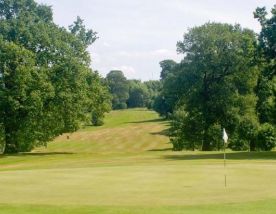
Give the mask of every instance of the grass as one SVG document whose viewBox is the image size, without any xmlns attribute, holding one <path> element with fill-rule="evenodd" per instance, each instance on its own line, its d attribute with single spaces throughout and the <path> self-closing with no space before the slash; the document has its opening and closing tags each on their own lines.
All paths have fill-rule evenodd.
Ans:
<svg viewBox="0 0 276 214">
<path fill-rule="evenodd" d="M 112 214 L 134 214 L 139 213 L 154 214 L 189 213 L 193 214 L 240 213 L 244 214 L 276 213 L 276 152 L 263 153 L 229 152 L 227 164 L 228 186 L 224 187 L 223 155 L 219 152 L 173 152 L 164 131 L 168 128 L 166 121 L 161 120 L 156 113 L 141 109 L 123 111 L 114 111 L 107 115 L 106 124 L 102 127 L 89 127 L 73 134 L 67 140 L 67 135 L 60 136 L 46 148 L 39 148 L 31 153 L 12 156 L 0 156 L 0 213 L 11 214 L 23 214 L 27 213 L 44 214 L 54 213 L 75 214 L 97 213 Z"/>
</svg>

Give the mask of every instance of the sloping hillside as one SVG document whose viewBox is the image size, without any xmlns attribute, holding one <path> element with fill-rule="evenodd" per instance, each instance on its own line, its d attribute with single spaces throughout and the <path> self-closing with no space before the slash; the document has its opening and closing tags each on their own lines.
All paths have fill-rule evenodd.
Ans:
<svg viewBox="0 0 276 214">
<path fill-rule="evenodd" d="M 276 157 L 275 152 L 250 153 L 246 152 L 228 152 L 227 157 L 227 189 L 224 184 L 223 152 L 173 152 L 164 133 L 168 126 L 167 122 L 160 119 L 156 113 L 142 109 L 131 109 L 133 110 L 114 111 L 107 115 L 105 125 L 101 127 L 88 127 L 73 134 L 61 136 L 49 144 L 48 148 L 39 148 L 31 153 L 6 156 L 0 154 L 0 214 L 86 214 L 90 213 L 123 214 L 170 214 L 174 213 L 209 214 L 231 213 L 254 214 L 271 214 L 276 208 L 276 185 L 275 181 L 276 173 Z"/>
<path fill-rule="evenodd" d="M 106 115 L 105 124 L 101 127 L 87 127 L 82 130 L 72 134 L 65 134 L 59 137 L 53 142 L 49 144 L 47 149 L 37 149 L 37 151 L 58 152 L 86 153 L 131 152 L 136 152 L 154 150 L 159 150 L 171 148 L 168 138 L 165 134 L 167 127 L 167 122 L 161 119 L 155 112 L 143 109 L 131 109 L 129 110 L 113 111 Z"/>
</svg>

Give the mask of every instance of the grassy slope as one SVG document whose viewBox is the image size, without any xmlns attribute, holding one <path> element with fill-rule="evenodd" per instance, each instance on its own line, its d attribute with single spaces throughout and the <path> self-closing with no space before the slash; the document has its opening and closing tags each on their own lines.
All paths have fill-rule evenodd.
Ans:
<svg viewBox="0 0 276 214">
<path fill-rule="evenodd" d="M 34 153 L 15 156 L 0 156 L 0 213 L 32 213 L 63 213 L 67 214 L 90 213 L 188 213 L 276 213 L 276 152 L 264 153 L 230 153 L 227 167 L 228 181 L 228 187 L 224 189 L 224 176 L 222 154 L 214 152 L 207 153 L 173 152 L 166 150 L 171 147 L 163 131 L 167 126 L 166 122 L 160 120 L 154 112 L 136 109 L 132 110 L 111 112 L 107 117 L 105 127 L 90 127 L 70 135 L 70 139 L 65 135 L 58 138 L 46 148 L 37 149 Z"/>
</svg>

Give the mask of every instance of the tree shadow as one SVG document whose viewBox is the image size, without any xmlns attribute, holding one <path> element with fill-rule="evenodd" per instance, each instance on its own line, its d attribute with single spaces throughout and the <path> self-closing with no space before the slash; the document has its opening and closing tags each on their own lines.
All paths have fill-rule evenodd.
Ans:
<svg viewBox="0 0 276 214">
<path fill-rule="evenodd" d="M 166 128 L 168 129 L 165 129 L 159 132 L 153 132 L 149 134 L 153 135 L 158 135 L 169 136 L 169 132 L 170 128 Z"/>
<path fill-rule="evenodd" d="M 65 155 L 72 155 L 76 153 L 68 152 L 28 152 L 30 153 L 25 153 L 9 154 L 0 154 L 0 158 L 11 157 L 16 157 L 33 156 L 48 156 Z"/>
<path fill-rule="evenodd" d="M 271 151 L 273 152 L 235 152 L 227 153 L 226 158 L 232 160 L 276 160 L 276 151 Z M 173 155 L 167 155 L 163 156 L 164 159 L 177 160 L 196 160 L 219 159 L 223 159 L 223 153 L 221 153 L 223 152 L 219 153 L 209 154 L 211 153 L 203 154 L 197 154 L 199 153 L 191 154 L 185 154 L 181 155 L 177 154 Z"/>
<path fill-rule="evenodd" d="M 167 122 L 167 120 L 162 118 L 158 118 L 156 119 L 146 120 L 140 121 L 126 122 L 129 124 L 134 124 L 147 123 L 162 122 Z"/>
<path fill-rule="evenodd" d="M 173 148 L 164 148 L 162 149 L 155 149 L 147 150 L 151 152 L 155 152 L 168 151 L 173 151 Z"/>
</svg>

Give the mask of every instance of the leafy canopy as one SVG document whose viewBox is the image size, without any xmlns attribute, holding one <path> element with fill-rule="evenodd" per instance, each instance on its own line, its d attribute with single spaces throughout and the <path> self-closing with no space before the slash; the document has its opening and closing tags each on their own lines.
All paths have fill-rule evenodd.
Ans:
<svg viewBox="0 0 276 214">
<path fill-rule="evenodd" d="M 76 22 L 70 26 L 69 30 L 58 26 L 53 22 L 53 16 L 51 7 L 45 5 L 41 5 L 32 0 L 0 0 L 0 125 L 6 153 L 10 153 L 22 151 L 29 151 L 35 146 L 45 144 L 50 140 L 63 133 L 76 131 L 79 127 L 93 115 L 90 113 L 102 108 L 98 107 L 105 104 L 105 102 L 95 101 L 94 96 L 104 90 L 99 78 L 97 74 L 92 72 L 90 68 L 90 56 L 86 48 L 96 40 L 96 33 L 91 30 L 86 30 L 82 20 L 79 17 Z M 103 108 L 103 112 L 109 108 Z"/>
<path fill-rule="evenodd" d="M 215 137 L 214 133 L 218 133 L 218 130 L 224 127 L 233 135 L 238 133 L 239 125 L 245 119 L 252 121 L 256 121 L 255 107 L 257 98 L 254 93 L 254 88 L 256 85 L 258 71 L 254 64 L 254 58 L 256 46 L 255 35 L 253 32 L 247 29 L 243 29 L 238 25 L 233 26 L 228 24 L 214 23 L 208 23 L 204 25 L 190 29 L 188 33 L 184 35 L 184 40 L 177 43 L 178 53 L 183 53 L 185 57 L 172 74 L 166 78 L 164 82 L 163 95 L 166 102 L 170 106 L 169 110 L 175 112 L 171 133 L 172 141 L 178 148 L 199 149 L 206 150 L 221 149 L 220 138 Z"/>
</svg>

